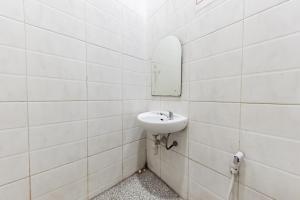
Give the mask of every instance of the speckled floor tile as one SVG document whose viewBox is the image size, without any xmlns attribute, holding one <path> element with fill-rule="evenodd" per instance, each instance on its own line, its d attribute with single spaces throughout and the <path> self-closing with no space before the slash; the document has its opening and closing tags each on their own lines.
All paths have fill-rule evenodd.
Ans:
<svg viewBox="0 0 300 200">
<path fill-rule="evenodd" d="M 117 185 L 106 191 L 91 200 L 183 200 L 181 198 L 154 174 L 148 170 L 140 174 L 135 174 Z"/>
</svg>

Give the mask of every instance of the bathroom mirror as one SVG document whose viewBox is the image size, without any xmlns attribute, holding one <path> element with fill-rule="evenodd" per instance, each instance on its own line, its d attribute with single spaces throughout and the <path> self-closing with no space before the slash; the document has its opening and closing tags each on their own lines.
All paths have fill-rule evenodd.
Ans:
<svg viewBox="0 0 300 200">
<path fill-rule="evenodd" d="M 151 61 L 152 93 L 153 96 L 181 96 L 181 82 L 182 74 L 181 76 L 182 66 L 182 51 L 181 44 L 178 38 L 174 36 L 169 36 L 160 40 L 158 44 L 154 50 Z"/>
</svg>

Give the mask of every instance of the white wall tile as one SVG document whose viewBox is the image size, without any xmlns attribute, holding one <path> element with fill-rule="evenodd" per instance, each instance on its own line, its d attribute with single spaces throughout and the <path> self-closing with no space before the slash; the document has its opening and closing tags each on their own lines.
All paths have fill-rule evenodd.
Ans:
<svg viewBox="0 0 300 200">
<path fill-rule="evenodd" d="M 240 77 L 234 77 L 232 78 L 228 78 L 216 79 L 199 81 L 191 82 L 190 85 L 190 100 L 195 101 L 213 101 L 234 102 L 239 102 L 240 100 L 240 94 L 241 88 L 240 90 L 241 81 Z"/>
<path fill-rule="evenodd" d="M 23 20 L 24 19 L 23 8 L 23 0 L 13 0 L 9 1 L 1 0 L 0 3 L 0 15 L 6 16 L 12 18 L 19 20 Z"/>
<path fill-rule="evenodd" d="M 192 181 L 199 184 L 200 185 L 209 191 L 216 194 L 216 196 L 221 197 L 222 200 L 226 197 L 229 183 L 229 179 L 226 177 L 216 172 L 193 161 L 190 161 L 189 164 L 190 182 Z M 199 195 L 197 198 L 201 198 Z M 216 197 L 212 199 L 218 199 Z M 190 195 L 194 196 L 193 194 Z"/>
<path fill-rule="evenodd" d="M 41 2 L 49 6 L 57 9 L 68 14 L 78 18 L 80 19 L 84 19 L 85 13 L 85 1 L 81 0 L 54 0 L 50 1 L 46 0 L 38 0 Z"/>
<path fill-rule="evenodd" d="M 207 13 L 198 17 L 192 22 L 188 24 L 188 39 L 191 40 L 198 38 L 205 35 L 213 32 L 223 27 L 225 27 L 229 25 L 242 19 L 243 17 L 243 1 L 237 0 L 230 0 L 222 4 L 211 10 Z"/>
<path fill-rule="evenodd" d="M 121 50 L 121 37 L 120 35 L 109 31 L 102 28 L 97 27 L 93 25 L 87 25 L 87 34 L 86 32 L 87 42 L 88 42 L 92 44 L 111 49 L 119 51 Z"/>
<path fill-rule="evenodd" d="M 123 58 L 123 69 L 125 70 L 137 72 L 146 72 L 147 66 L 147 62 L 145 60 L 136 58 L 134 57 L 124 55 L 122 58 Z"/>
<path fill-rule="evenodd" d="M 2 30 L 0 34 L 0 44 L 2 45 L 6 45 L 14 47 L 23 48 L 25 47 L 25 37 L 24 24 L 20 22 L 3 17 L 0 17 L 0 29 Z"/>
<path fill-rule="evenodd" d="M 2 199 L 6 199 L 23 200 L 30 200 L 29 181 L 28 177 L 27 179 L 23 179 L 0 187 L 0 195 Z"/>
<path fill-rule="evenodd" d="M 250 161 L 246 160 L 244 164 L 241 169 L 241 176 L 240 180 L 243 184 L 252 188 L 257 191 L 272 197 L 276 199 L 288 199 L 295 200 L 299 197 L 300 193 L 297 186 L 300 184 L 299 176 L 297 176 L 263 165 Z"/>
<path fill-rule="evenodd" d="M 99 154 L 89 157 L 89 172 L 88 170 L 89 176 L 88 182 L 89 188 L 88 187 L 89 192 L 89 198 L 91 198 L 107 189 L 112 186 L 118 182 L 122 179 L 122 152 L 121 148 L 115 148 L 115 149 Z"/>
<path fill-rule="evenodd" d="M 140 127 L 134 127 L 136 128 L 132 128 L 124 130 L 123 131 L 123 143 L 128 143 L 143 139 L 144 138 L 146 137 L 146 133 L 144 129 Z"/>
<path fill-rule="evenodd" d="M 89 188 L 89 197 L 92 197 L 98 194 L 115 184 L 122 179 L 122 148 L 120 147 L 91 156 L 88 160 Z M 117 170 L 115 171 L 112 170 Z"/>
<path fill-rule="evenodd" d="M 138 127 L 139 125 L 139 123 L 137 119 L 137 114 L 135 113 L 133 114 L 123 114 L 123 125 L 124 129 L 128 129 Z"/>
<path fill-rule="evenodd" d="M 242 51 L 240 50 L 237 50 L 223 54 L 211 57 L 194 62 L 190 63 L 188 63 L 190 69 L 189 73 L 190 73 L 189 81 L 205 80 L 214 78 L 227 77 L 239 75 L 240 75 L 241 71 L 242 57 Z"/>
<path fill-rule="evenodd" d="M 99 64 L 116 67 L 121 67 L 121 59 L 122 57 L 120 53 L 104 48 L 98 46 L 87 44 L 87 61 Z"/>
<path fill-rule="evenodd" d="M 272 39 L 282 36 L 297 32 L 300 30 L 300 25 L 296 22 L 300 15 L 298 11 L 300 8 L 300 2 L 298 1 L 292 0 L 261 13 L 245 20 L 245 28 L 244 32 L 245 38 L 245 45 L 261 42 Z"/>
<path fill-rule="evenodd" d="M 112 165 L 115 163 L 120 163 L 122 160 L 122 149 L 123 148 L 119 147 L 108 151 L 106 151 L 102 153 L 94 155 L 89 157 L 88 162 L 89 162 L 88 169 L 89 170 L 88 173 L 91 174 L 110 166 L 111 165 Z"/>
<path fill-rule="evenodd" d="M 0 157 L 10 156 L 12 155 L 24 153 L 28 151 L 28 133 L 27 129 L 23 128 L 19 128 L 21 129 L 15 129 L 1 130 L 0 133 L 0 144 L 1 148 Z"/>
<path fill-rule="evenodd" d="M 115 33 L 120 34 L 121 34 L 121 19 L 109 13 L 105 12 L 106 11 L 102 9 L 104 8 L 98 8 L 93 5 L 89 3 L 87 3 L 86 6 L 87 6 L 86 10 L 87 18 L 87 23 L 91 24 Z"/>
<path fill-rule="evenodd" d="M 124 159 L 123 164 L 123 178 L 126 178 L 132 175 L 138 171 L 138 170 L 143 168 L 145 167 L 146 157 L 146 149 L 144 145 L 143 149 L 139 150 L 141 151 L 129 157 Z"/>
<path fill-rule="evenodd" d="M 37 150 L 30 152 L 30 161 L 31 169 L 30 167 L 31 175 L 32 175 L 58 167 L 66 164 L 71 163 L 84 158 L 87 154 L 87 142 L 85 141 L 81 141 L 79 142 L 61 145 L 44 149 L 40 150 Z"/>
<path fill-rule="evenodd" d="M 2 185 L 16 181 L 27 177 L 28 175 L 29 177 L 29 164 L 28 153 L 25 153 L 21 154 L 14 156 L 3 158 L 0 159 L 0 169 L 1 167 L 0 176 L 0 185 Z"/>
<path fill-rule="evenodd" d="M 243 73 L 245 74 L 274 71 L 279 71 L 289 69 L 295 69 L 299 68 L 299 57 L 297 53 L 298 51 L 300 40 L 300 34 L 295 34 L 293 35 L 274 40 L 255 45 L 245 48 L 244 53 Z"/>
<path fill-rule="evenodd" d="M 0 46 L 0 63 L 1 61 L 0 73 L 8 74 L 25 75 L 26 73 L 26 62 L 25 51 L 21 49 L 8 47 L 6 46 Z"/>
<path fill-rule="evenodd" d="M 88 117 L 91 118 L 110 117 L 108 116 L 120 115 L 122 110 L 122 106 L 120 101 L 90 101 L 88 107 Z"/>
<path fill-rule="evenodd" d="M 272 7 L 284 2 L 288 1 L 290 0 L 267 0 L 263 1 L 257 0 L 245 0 L 245 15 L 248 16 L 254 14 L 255 14 L 264 10 Z"/>
<path fill-rule="evenodd" d="M 126 114 L 139 113 L 147 110 L 147 103 L 146 101 L 136 100 L 125 100 L 127 101 L 123 101 L 123 109 L 124 107 L 123 113 Z"/>
<path fill-rule="evenodd" d="M 263 74 L 255 75 L 251 75 L 243 77 L 242 90 L 242 101 L 246 102 L 265 103 L 277 103 L 294 104 L 298 104 L 300 101 L 300 94 L 298 84 L 298 80 L 300 75 L 300 71 L 288 71 L 286 72 L 278 72 Z"/>
<path fill-rule="evenodd" d="M 168 151 L 163 148 L 161 148 L 161 157 L 162 161 L 161 166 L 161 178 L 171 186 L 179 195 L 185 199 L 187 198 L 188 194 L 188 160 L 186 157 L 179 154 L 173 151 Z"/>
<path fill-rule="evenodd" d="M 70 100 L 68 101 L 75 100 L 85 100 L 86 98 L 86 86 L 85 82 L 81 81 L 65 80 L 50 79 L 42 78 L 38 78 L 30 77 L 28 80 L 28 97 L 29 101 L 63 101 Z"/>
<path fill-rule="evenodd" d="M 147 58 L 146 52 L 143 48 L 143 47 L 145 44 L 145 42 L 143 41 L 135 40 L 135 38 L 128 38 L 124 37 L 125 39 L 123 41 L 123 50 L 122 50 L 125 54 L 137 57 L 141 59 L 143 59 Z"/>
<path fill-rule="evenodd" d="M 201 38 L 193 42 L 187 43 L 189 44 L 184 45 L 183 52 L 183 58 L 184 62 L 190 61 L 194 61 L 205 57 L 211 56 L 240 48 L 241 48 L 242 44 L 242 37 L 243 23 L 235 23 L 235 24 L 215 32 L 207 36 Z"/>
<path fill-rule="evenodd" d="M 146 158 L 146 139 L 142 139 L 142 140 L 137 141 L 127 144 L 123 146 L 123 177 L 125 178 L 132 175 L 133 174 L 140 169 L 141 169 L 145 166 Z"/>
<path fill-rule="evenodd" d="M 0 101 L 24 101 L 27 99 L 26 88 L 26 78 L 25 76 L 7 75 L 0 75 L 0 88 L 1 92 L 0 97 Z"/>
<path fill-rule="evenodd" d="M 141 140 L 128 144 L 126 144 L 123 148 L 123 155 L 125 159 L 135 154 L 136 154 L 141 151 L 145 150 L 145 148 L 146 140 Z"/>
<path fill-rule="evenodd" d="M 247 131 L 243 131 L 240 137 L 240 147 L 247 156 L 247 158 L 264 164 L 273 167 L 295 174 L 299 176 L 300 174 L 300 166 L 299 168 L 300 163 L 296 158 L 300 149 L 300 141 L 289 140 L 281 138 L 266 136 L 260 134 Z"/>
<path fill-rule="evenodd" d="M 63 79 L 82 80 L 86 80 L 86 74 L 85 63 L 79 61 L 56 56 L 49 55 L 35 52 L 28 52 L 27 57 L 28 75 L 33 76 L 41 77 L 58 78 Z"/>
<path fill-rule="evenodd" d="M 94 82 L 89 82 L 88 85 L 88 99 L 91 100 L 120 100 L 122 96 L 122 89 L 121 85 L 117 84 L 98 83 Z"/>
<path fill-rule="evenodd" d="M 30 148 L 31 150 L 35 150 L 43 148 L 45 148 L 70 142 L 82 140 L 87 137 L 87 122 L 85 121 L 73 121 L 75 122 L 71 122 L 55 124 L 40 126 L 31 126 L 29 130 L 30 132 Z"/>
<path fill-rule="evenodd" d="M 198 142 L 227 152 L 234 153 L 238 150 L 239 142 L 239 130 L 237 129 L 230 128 L 204 123 L 191 121 L 189 124 L 189 140 L 194 142 Z"/>
<path fill-rule="evenodd" d="M 167 1 L 165 0 L 155 0 L 157 1 L 153 1 L 153 3 L 148 3 L 147 6 L 147 14 L 148 16 L 152 16 L 158 9 L 159 8 Z"/>
<path fill-rule="evenodd" d="M 4 102 L 6 103 L 0 103 L 0 129 L 17 128 L 26 127 L 27 122 L 27 116 L 26 112 L 27 108 L 26 103 L 8 102 Z"/>
<path fill-rule="evenodd" d="M 160 152 L 160 148 L 162 147 L 158 147 L 157 152 L 156 151 L 154 143 L 155 142 L 148 137 L 150 136 L 147 136 L 147 144 L 146 148 L 147 152 L 147 165 L 150 170 L 160 177 L 161 175 L 161 165 Z"/>
<path fill-rule="evenodd" d="M 139 99 L 144 100 L 146 97 L 146 93 L 145 86 L 135 85 L 123 85 L 123 99 L 130 100 L 130 99 L 134 100 Z"/>
<path fill-rule="evenodd" d="M 111 15 L 115 15 L 116 17 L 120 17 L 122 12 L 122 7 L 117 0 L 113 0 L 108 2 L 105 0 L 89 0 L 87 1 L 96 7 L 102 10 L 111 14 Z"/>
<path fill-rule="evenodd" d="M 24 1 L 25 9 L 25 21 L 30 24 L 47 29 L 60 33 L 67 35 L 83 40 L 85 37 L 85 26 L 83 22 L 77 19 L 67 15 L 57 10 L 47 6 L 39 1 L 35 0 L 26 0 Z"/>
<path fill-rule="evenodd" d="M 53 200 L 60 199 L 69 200 L 76 199 L 81 200 L 85 200 L 87 196 L 87 178 L 85 177 L 77 181 L 67 185 L 65 185 L 61 187 L 56 190 L 52 191 L 51 192 L 36 198 L 32 198 L 35 200 Z"/>
<path fill-rule="evenodd" d="M 67 58 L 70 58 L 78 60 L 85 60 L 85 46 L 84 42 L 52 32 L 38 28 L 28 25 L 26 27 L 27 37 L 27 41 L 28 49 L 34 51 L 40 52 L 43 53 L 47 53 L 53 55 L 63 56 Z"/>
<path fill-rule="evenodd" d="M 241 185 L 239 185 L 239 199 L 242 200 L 251 200 L 255 199 L 260 200 L 271 200 L 271 198 L 267 196 L 255 191 L 256 190 L 251 189 L 248 187 Z"/>
<path fill-rule="evenodd" d="M 87 160 L 82 160 L 69 164 L 65 165 L 62 167 L 47 171 L 43 173 L 38 174 L 31 177 L 31 190 L 32 198 L 34 199 L 41 196 L 60 188 L 61 187 L 65 185 L 70 184 L 86 176 L 87 172 Z"/>
<path fill-rule="evenodd" d="M 298 130 L 300 124 L 298 121 L 299 117 L 298 117 L 300 113 L 299 106 L 287 105 L 278 105 L 256 104 L 242 104 L 241 117 L 241 125 L 242 129 L 262 133 L 268 135 L 281 137 L 296 140 L 300 140 L 299 134 L 294 130 Z"/>
<path fill-rule="evenodd" d="M 222 200 L 222 198 L 211 191 L 210 191 L 196 182 L 192 180 L 191 180 L 189 184 L 189 199 L 192 200 L 204 200 L 208 199 L 213 200 Z"/>
<path fill-rule="evenodd" d="M 196 142 L 190 141 L 189 148 L 189 157 L 193 160 L 198 162 L 205 166 L 210 168 L 226 176 L 230 177 L 230 171 L 225 167 L 223 166 L 229 166 L 232 162 L 232 156 L 230 153 L 222 151 L 212 147 Z"/>
<path fill-rule="evenodd" d="M 112 132 L 108 133 L 98 136 L 89 138 L 88 143 L 89 148 L 88 151 L 88 155 L 93 155 L 118 147 L 122 145 L 122 132 L 118 131 L 119 132 Z"/>
<path fill-rule="evenodd" d="M 92 174 L 89 175 L 88 182 L 88 189 L 89 193 L 87 197 L 92 198 L 99 194 L 108 189 L 122 180 L 122 164 L 121 162 L 119 163 L 115 163 L 115 164 L 100 170 L 96 173 Z"/>
<path fill-rule="evenodd" d="M 102 118 L 90 119 L 88 121 L 88 135 L 89 137 L 102 135 L 111 132 L 115 132 L 121 130 L 122 130 L 122 120 L 121 116 L 115 116 L 111 117 L 106 117 Z"/>
<path fill-rule="evenodd" d="M 88 81 L 98 82 L 115 83 L 122 83 L 122 72 L 120 69 L 113 67 L 108 67 L 103 65 L 93 64 L 89 63 L 87 66 L 88 76 Z"/>
<path fill-rule="evenodd" d="M 124 71 L 123 74 L 123 83 L 126 84 L 144 85 L 146 85 L 146 75 L 143 73 L 132 72 L 128 71 Z"/>
<path fill-rule="evenodd" d="M 239 103 L 228 103 L 208 102 L 192 102 L 190 106 L 190 119 L 195 121 L 204 122 L 212 124 L 224 126 L 234 128 L 238 128 L 239 124 L 239 117 L 240 107 Z"/>
<path fill-rule="evenodd" d="M 33 102 L 29 103 L 29 124 L 32 125 L 39 125 L 53 123 L 63 122 L 67 122 L 86 119 L 86 102 L 74 101 L 72 102 Z"/>
</svg>

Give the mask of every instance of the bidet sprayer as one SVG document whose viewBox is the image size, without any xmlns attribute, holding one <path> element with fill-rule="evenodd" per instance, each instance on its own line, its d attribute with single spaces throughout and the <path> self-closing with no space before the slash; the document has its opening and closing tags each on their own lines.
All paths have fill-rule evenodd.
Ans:
<svg viewBox="0 0 300 200">
<path fill-rule="evenodd" d="M 233 162 L 235 165 L 239 165 L 242 160 L 243 160 L 244 156 L 245 155 L 241 152 L 237 152 L 234 156 Z"/>
<path fill-rule="evenodd" d="M 240 152 L 238 152 L 234 155 L 233 160 L 233 162 L 231 168 L 230 167 L 231 178 L 228 192 L 226 200 L 231 200 L 232 191 L 234 186 L 236 176 L 240 175 L 239 174 L 239 170 L 240 164 L 243 160 L 244 156 L 244 153 Z"/>
</svg>

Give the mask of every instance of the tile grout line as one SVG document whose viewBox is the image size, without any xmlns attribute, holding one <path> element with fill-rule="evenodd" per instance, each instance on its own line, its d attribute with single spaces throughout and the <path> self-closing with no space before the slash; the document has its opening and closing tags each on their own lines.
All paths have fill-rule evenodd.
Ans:
<svg viewBox="0 0 300 200">
<path fill-rule="evenodd" d="M 239 128 L 238 135 L 238 151 L 241 151 L 241 135 L 242 117 L 242 103 L 243 85 L 243 76 L 244 60 L 245 42 L 245 18 L 246 0 L 243 0 L 243 10 L 242 29 L 242 38 L 241 60 L 240 80 L 240 87 L 239 112 L 239 121 L 238 130 Z M 236 188 L 237 194 L 237 199 L 239 199 L 240 191 L 240 174 L 237 178 L 237 190 Z"/>
<path fill-rule="evenodd" d="M 123 116 L 124 112 L 124 86 L 123 88 L 124 80 L 124 55 L 125 54 L 121 53 L 121 120 L 122 125 L 121 126 L 122 128 L 121 133 L 122 131 L 121 140 L 121 151 L 122 149 L 121 156 L 122 157 L 121 160 L 122 160 L 121 167 L 122 171 L 121 173 L 122 175 L 121 180 L 125 179 L 124 178 L 124 120 Z M 121 12 L 122 20 L 120 21 L 121 27 L 125 26 L 123 24 L 124 12 L 124 8 L 125 7 L 121 6 Z M 122 32 L 121 35 L 121 42 L 122 50 L 123 52 L 124 40 L 124 36 Z"/>
<path fill-rule="evenodd" d="M 85 43 L 88 45 L 94 46 L 98 48 L 102 48 L 119 54 L 123 54 L 136 59 L 141 60 L 147 60 L 146 58 L 140 57 L 130 54 L 126 53 L 121 47 L 121 50 L 117 50 L 114 48 L 108 47 L 104 45 L 99 44 L 87 41 L 88 40 L 80 39 L 79 38 L 60 32 L 58 32 L 52 29 L 36 25 L 26 22 L 24 22 L 26 27 L 27 26 L 30 27 L 55 34 L 78 42 Z M 33 50 L 29 50 L 29 51 L 38 52 L 38 53 L 50 55 L 60 57 L 77 61 L 81 61 L 84 62 L 84 60 L 81 60 L 70 57 L 63 56 L 45 52 L 41 52 Z M 7 45 L 8 47 L 19 48 L 17 47 L 11 46 Z M 5 44 L 4 46 L 6 46 Z"/>
<path fill-rule="evenodd" d="M 190 161 L 191 163 L 190 156 L 190 134 L 191 112 L 191 100 L 190 102 L 191 96 L 191 66 L 189 65 L 187 65 L 188 69 L 188 83 L 187 81 L 188 87 L 188 95 L 187 99 L 188 103 L 188 116 L 187 134 L 187 161 L 188 159 L 187 166 L 187 174 L 188 178 L 187 185 L 187 200 L 191 199 L 190 198 L 190 189 L 191 183 L 190 185 L 191 180 L 190 175 Z M 183 55 L 182 57 L 182 67 L 183 65 Z"/>
<path fill-rule="evenodd" d="M 26 20 L 26 15 L 25 4 L 25 0 L 22 0 L 22 5 L 23 17 L 24 37 L 25 43 L 24 50 L 25 56 L 26 78 L 26 113 L 27 121 L 26 119 L 27 125 L 27 139 L 28 157 L 28 172 L 29 196 L 29 200 L 32 200 L 32 184 L 31 167 L 31 163 L 30 136 L 30 125 L 29 120 L 30 122 L 29 107 L 29 86 L 28 88 L 29 83 L 29 79 L 28 74 L 29 74 L 28 57 L 28 51 L 27 53 L 28 45 L 27 35 Z"/>
<path fill-rule="evenodd" d="M 86 168 L 86 199 L 88 200 L 89 198 L 89 157 L 89 103 L 88 99 L 89 99 L 88 79 L 88 66 L 87 55 L 88 55 L 87 51 L 88 47 L 87 40 L 87 1 L 84 1 L 84 32 L 85 42 L 84 40 L 85 46 L 85 76 L 86 94 Z"/>
</svg>

